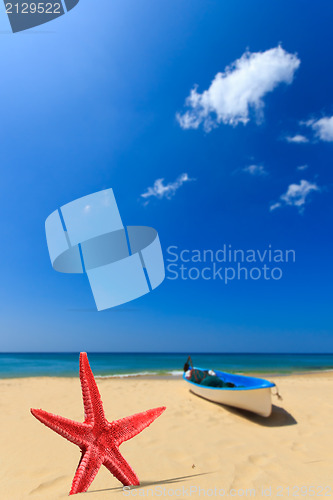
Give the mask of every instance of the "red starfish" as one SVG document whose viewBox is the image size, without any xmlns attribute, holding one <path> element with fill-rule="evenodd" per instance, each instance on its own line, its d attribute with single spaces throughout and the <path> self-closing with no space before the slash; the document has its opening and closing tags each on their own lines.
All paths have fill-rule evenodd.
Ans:
<svg viewBox="0 0 333 500">
<path fill-rule="evenodd" d="M 99 391 L 89 364 L 87 354 L 80 353 L 80 377 L 85 415 L 84 423 L 77 422 L 37 409 L 31 409 L 31 413 L 41 422 L 71 442 L 79 446 L 82 454 L 78 467 L 73 480 L 70 495 L 87 491 L 102 464 L 120 481 L 125 485 L 140 485 L 139 480 L 134 471 L 119 452 L 119 446 L 125 441 L 131 439 L 152 423 L 167 408 L 163 407 L 153 409 L 111 422 L 106 421 Z"/>
</svg>

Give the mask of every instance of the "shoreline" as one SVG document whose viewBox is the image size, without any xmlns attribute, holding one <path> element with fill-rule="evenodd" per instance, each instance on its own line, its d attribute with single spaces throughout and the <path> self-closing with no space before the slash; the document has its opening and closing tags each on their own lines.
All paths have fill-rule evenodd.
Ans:
<svg viewBox="0 0 333 500">
<path fill-rule="evenodd" d="M 321 376 L 321 375 L 333 373 L 333 368 L 331 369 L 314 370 L 304 371 L 278 372 L 256 372 L 258 371 L 250 372 L 239 372 L 233 371 L 227 372 L 234 374 L 265 379 L 268 379 L 276 377 L 281 378 L 286 378 L 296 376 Z M 138 373 L 129 374 L 103 375 L 95 375 L 95 379 L 99 381 L 106 380 L 182 380 L 182 373 L 180 374 L 173 375 L 169 373 L 162 374 L 152 373 L 153 374 L 146 373 L 142 374 Z M 72 380 L 79 378 L 78 373 L 75 375 L 29 375 L 0 377 L 0 381 L 19 380 L 49 379 Z"/>
<path fill-rule="evenodd" d="M 239 374 L 261 378 L 275 378 L 304 373 L 321 373 L 333 371 L 333 354 L 282 354 L 235 354 L 195 354 L 192 359 L 196 366 L 215 369 L 229 373 Z M 91 353 L 90 359 L 94 374 L 99 380 L 106 379 L 147 378 L 167 379 L 180 378 L 183 373 L 182 369 L 187 358 L 182 354 L 172 353 L 145 354 L 139 353 Z M 0 379 L 16 379 L 52 377 L 63 378 L 74 378 L 78 376 L 78 353 L 46 353 L 42 354 L 20 353 L 6 354 L 0 354 Z"/>
</svg>

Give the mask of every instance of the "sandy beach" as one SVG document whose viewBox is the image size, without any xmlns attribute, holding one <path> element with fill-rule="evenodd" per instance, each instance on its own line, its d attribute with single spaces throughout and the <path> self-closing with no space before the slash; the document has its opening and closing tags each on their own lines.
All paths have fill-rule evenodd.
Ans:
<svg viewBox="0 0 333 500">
<path fill-rule="evenodd" d="M 141 486 L 128 491 L 103 467 L 85 495 L 90 500 L 98 499 L 148 497 L 200 498 L 209 497 L 284 497 L 313 498 L 319 496 L 328 497 L 333 495 L 333 373 L 321 373 L 277 377 L 273 379 L 278 384 L 283 401 L 273 397 L 273 415 L 266 419 L 208 402 L 190 393 L 185 383 L 179 379 L 152 379 L 138 378 L 97 380 L 104 404 L 106 415 L 109 421 L 165 404 L 167 411 L 138 436 L 122 445 L 120 450 L 139 476 Z M 29 378 L 0 380 L 1 401 L 0 424 L 0 482 L 1 500 L 41 499 L 48 500 L 67 498 L 80 455 L 79 449 L 35 420 L 29 412 L 30 407 L 43 409 L 79 421 L 84 421 L 79 378 Z"/>
</svg>

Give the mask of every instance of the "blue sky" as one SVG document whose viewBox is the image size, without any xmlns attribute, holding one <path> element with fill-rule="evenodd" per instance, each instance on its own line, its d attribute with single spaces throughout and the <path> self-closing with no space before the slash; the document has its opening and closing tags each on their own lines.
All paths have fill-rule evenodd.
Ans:
<svg viewBox="0 0 333 500">
<path fill-rule="evenodd" d="M 216 0 L 99 0 L 97 8 L 90 0 L 82 0 L 69 14 L 33 30 L 12 35 L 4 7 L 0 6 L 1 123 L 0 164 L 2 169 L 0 222 L 3 235 L 1 249 L 1 351 L 92 351 L 333 352 L 332 305 L 332 187 L 333 117 L 331 48 L 333 40 L 331 25 L 333 7 L 330 1 L 308 2 Z M 152 293 L 121 307 L 97 313 L 86 277 L 55 273 L 50 264 L 44 233 L 44 220 L 54 209 L 74 199 L 112 186 L 125 225 L 150 225 L 158 230 L 164 253 L 171 244 L 183 249 L 219 249 L 225 244 L 242 249 L 295 249 L 296 262 L 284 266 L 282 280 L 235 280 L 227 285 L 217 280 L 167 280 Z M 188 128 L 182 117 L 188 112 L 196 128 Z M 184 103 L 195 87 L 195 101 Z"/>
</svg>

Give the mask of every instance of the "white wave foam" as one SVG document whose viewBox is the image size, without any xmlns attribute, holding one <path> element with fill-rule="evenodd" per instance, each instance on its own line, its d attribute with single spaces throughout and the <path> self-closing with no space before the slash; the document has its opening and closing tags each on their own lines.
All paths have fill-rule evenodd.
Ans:
<svg viewBox="0 0 333 500">
<path fill-rule="evenodd" d="M 147 371 L 128 373 L 121 373 L 109 375 L 98 375 L 94 378 L 100 379 L 119 378 L 141 377 L 139 376 L 179 376 L 183 374 L 183 370 L 172 370 L 168 371 L 163 371 L 157 372 Z"/>
<path fill-rule="evenodd" d="M 118 374 L 99 376 L 95 376 L 95 378 L 99 379 L 118 378 L 123 378 L 134 377 L 150 375 L 158 375 L 158 373 L 156 372 L 152 372 L 147 371 L 143 372 L 138 372 L 132 373 Z"/>
</svg>

